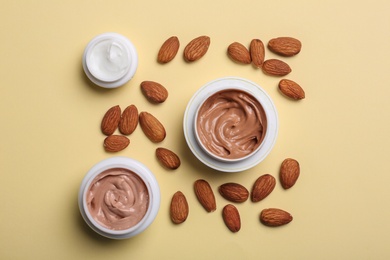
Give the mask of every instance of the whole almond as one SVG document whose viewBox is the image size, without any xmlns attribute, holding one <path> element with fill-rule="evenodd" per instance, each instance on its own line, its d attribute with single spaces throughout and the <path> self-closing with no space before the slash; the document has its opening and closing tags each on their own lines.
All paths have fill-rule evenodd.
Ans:
<svg viewBox="0 0 390 260">
<path fill-rule="evenodd" d="M 216 210 L 216 202 L 215 197 L 210 185 L 209 184 L 206 180 L 200 179 L 196 181 L 195 180 L 194 187 L 195 195 L 200 203 L 204 208 L 207 212 L 212 212 Z"/>
<path fill-rule="evenodd" d="M 144 95 L 150 102 L 155 103 L 162 103 L 166 100 L 168 96 L 168 92 L 166 88 L 164 86 L 157 82 L 151 81 L 144 81 L 139 85 L 141 86 L 141 90 Z"/>
<path fill-rule="evenodd" d="M 156 149 L 156 156 L 157 158 L 163 166 L 169 169 L 178 169 L 181 164 L 180 158 L 179 158 L 177 154 L 170 150 L 165 148 L 160 147 Z"/>
<path fill-rule="evenodd" d="M 268 196 L 274 189 L 276 184 L 276 180 L 273 176 L 268 174 L 264 174 L 257 179 L 254 184 L 251 193 L 251 198 L 252 202 L 258 202 L 262 200 Z"/>
<path fill-rule="evenodd" d="M 271 39 L 268 43 L 268 48 L 273 52 L 283 56 L 293 56 L 299 53 L 301 50 L 302 45 L 300 41 L 294 38 L 290 37 L 279 37 L 277 38 Z"/>
<path fill-rule="evenodd" d="M 180 224 L 184 222 L 187 218 L 189 214 L 189 208 L 188 203 L 185 196 L 181 191 L 177 191 L 173 196 L 171 200 L 170 209 L 170 215 L 172 222 L 176 224 Z"/>
<path fill-rule="evenodd" d="M 184 50 L 184 59 L 188 62 L 192 62 L 198 60 L 204 56 L 207 52 L 210 44 L 210 37 L 206 36 L 200 36 L 190 41 L 186 46 Z"/>
<path fill-rule="evenodd" d="M 227 52 L 229 57 L 234 61 L 240 63 L 246 64 L 250 64 L 251 62 L 251 58 L 250 54 L 248 50 L 245 46 L 240 43 L 236 42 L 234 42 L 228 46 Z"/>
<path fill-rule="evenodd" d="M 248 199 L 249 195 L 249 191 L 243 186 L 241 184 L 235 183 L 224 183 L 226 184 L 222 184 L 219 188 L 219 192 L 221 196 L 228 200 L 232 202 L 240 203 L 244 202 Z"/>
<path fill-rule="evenodd" d="M 288 74 L 292 71 L 289 65 L 286 63 L 280 60 L 276 59 L 270 59 L 265 61 L 264 62 L 262 68 L 265 73 L 270 75 L 277 76 L 284 76 Z"/>
<path fill-rule="evenodd" d="M 136 106 L 134 105 L 130 105 L 123 111 L 119 124 L 118 128 L 121 133 L 125 135 L 129 135 L 133 133 L 136 128 L 138 124 L 138 110 Z"/>
<path fill-rule="evenodd" d="M 160 63 L 167 63 L 171 61 L 176 55 L 179 49 L 180 45 L 178 38 L 179 37 L 173 36 L 172 36 L 165 41 L 160 48 L 159 53 L 158 51 L 157 61 Z"/>
<path fill-rule="evenodd" d="M 264 209 L 260 214 L 260 220 L 264 225 L 274 227 L 281 226 L 290 223 L 293 219 L 292 215 L 289 213 L 283 210 L 275 208 L 267 208 L 269 209 Z"/>
<path fill-rule="evenodd" d="M 258 68 L 261 68 L 263 64 L 265 57 L 265 50 L 263 42 L 259 39 L 253 39 L 250 44 L 250 49 L 249 49 L 252 62 L 253 65 Z"/>
<path fill-rule="evenodd" d="M 284 189 L 288 189 L 295 185 L 296 182 L 300 174 L 300 166 L 297 160 L 290 158 L 286 158 L 282 163 L 280 169 L 280 180 L 281 184 Z"/>
<path fill-rule="evenodd" d="M 125 136 L 119 135 L 109 135 L 111 136 L 107 136 L 104 141 L 104 149 L 108 152 L 116 152 L 120 151 L 124 149 L 130 144 L 130 140 Z"/>
<path fill-rule="evenodd" d="M 288 97 L 296 100 L 300 100 L 305 98 L 305 93 L 301 86 L 295 82 L 291 80 L 285 79 L 281 79 L 278 85 L 278 86 L 281 92 Z"/>
<path fill-rule="evenodd" d="M 115 106 L 111 107 L 105 114 L 102 120 L 101 125 L 101 130 L 103 133 L 104 134 L 108 136 L 113 134 L 117 128 L 121 117 L 121 110 L 118 104 Z"/>
<path fill-rule="evenodd" d="M 225 225 L 227 226 L 230 231 L 234 233 L 239 231 L 241 227 L 241 221 L 239 212 L 235 206 L 230 204 L 228 204 L 223 208 L 222 215 Z"/>
<path fill-rule="evenodd" d="M 166 136 L 166 132 L 164 127 L 160 121 L 155 117 L 151 114 L 147 112 L 141 112 L 139 115 L 139 121 L 141 128 L 146 136 L 154 143 L 158 143 L 164 140 Z"/>
</svg>

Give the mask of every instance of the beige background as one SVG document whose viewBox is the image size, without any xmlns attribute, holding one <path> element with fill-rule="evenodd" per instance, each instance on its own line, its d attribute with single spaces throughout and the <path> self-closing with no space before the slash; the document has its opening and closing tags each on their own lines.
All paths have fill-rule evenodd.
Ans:
<svg viewBox="0 0 390 260">
<path fill-rule="evenodd" d="M 388 259 L 390 255 L 389 165 L 388 158 L 390 150 L 389 131 L 390 62 L 389 1 L 254 1 L 181 1 L 177 0 L 157 1 L 82 1 L 3 1 L 0 10 L 0 97 L 1 138 L 0 153 L 0 259 Z M 140 111 L 150 111 L 166 125 L 167 138 L 159 145 L 147 141 L 140 128 L 131 136 L 131 144 L 127 149 L 117 154 L 134 158 L 146 164 L 155 174 L 161 187 L 161 207 L 155 222 L 143 233 L 133 239 L 114 241 L 103 238 L 91 231 L 80 217 L 77 205 L 77 193 L 82 179 L 89 168 L 101 160 L 116 155 L 103 152 L 102 143 L 104 138 L 99 129 L 100 120 L 107 108 L 119 104 L 122 108 L 134 103 Z M 276 145 L 264 162 L 249 170 L 238 173 L 221 173 L 205 167 L 192 155 L 185 142 L 182 127 L 184 110 L 193 93 L 205 83 L 223 76 L 239 76 L 256 82 L 268 92 L 279 110 L 280 130 Z M 237 206 L 241 214 L 242 230 L 234 235 L 223 224 L 220 210 L 228 202 L 216 194 L 218 210 L 207 214 L 196 200 L 192 187 L 194 181 L 199 178 L 207 179 L 214 189 L 228 181 L 238 182 L 250 188 L 257 177 L 265 173 L 277 176 L 281 161 L 287 157 L 296 158 L 301 164 L 301 177 L 292 189 L 284 192 L 279 183 L 268 199 L 255 204 L 248 201 Z M 96 35 L 108 31 L 121 33 L 133 41 L 139 54 L 139 67 L 135 76 L 127 85 L 114 90 L 105 90 L 92 85 L 83 74 L 81 58 L 85 45 Z M 292 58 L 284 58 L 294 71 L 287 77 L 300 83 L 305 90 L 307 98 L 299 102 L 290 101 L 277 91 L 278 78 L 268 76 L 253 67 L 233 63 L 226 55 L 226 46 L 235 41 L 248 45 L 251 39 L 260 38 L 265 42 L 277 36 L 294 36 L 303 42 L 302 53 Z M 279 207 L 291 212 L 295 219 L 289 225 L 278 228 L 268 228 L 259 223 L 258 216 L 261 210 L 268 207 Z M 211 36 L 211 46 L 205 57 L 193 64 L 184 63 L 182 56 L 183 47 L 192 39 L 201 35 Z M 186 194 L 190 207 L 190 216 L 184 224 L 176 226 L 170 222 L 168 210 L 171 197 L 179 189 Z M 160 105 L 149 104 L 140 91 L 139 85 L 144 79 L 161 82 L 171 92 L 168 100 Z M 163 41 L 174 34 L 181 40 L 180 54 L 170 63 L 163 66 L 156 62 L 157 52 Z M 160 145 L 178 152 L 183 165 L 176 171 L 165 171 L 156 160 L 154 151 Z M 278 57 L 266 51 L 267 58 Z"/>
</svg>

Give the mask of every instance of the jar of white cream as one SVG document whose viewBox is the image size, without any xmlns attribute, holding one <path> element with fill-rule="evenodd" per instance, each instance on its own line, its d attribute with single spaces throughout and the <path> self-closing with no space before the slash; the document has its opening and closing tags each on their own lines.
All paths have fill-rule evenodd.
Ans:
<svg viewBox="0 0 390 260">
<path fill-rule="evenodd" d="M 92 82 L 101 87 L 108 88 L 115 88 L 123 85 L 129 81 L 135 74 L 138 64 L 138 56 L 135 47 L 129 39 L 117 33 L 104 33 L 97 36 L 90 41 L 86 47 L 83 56 L 83 68 L 86 75 Z"/>
</svg>

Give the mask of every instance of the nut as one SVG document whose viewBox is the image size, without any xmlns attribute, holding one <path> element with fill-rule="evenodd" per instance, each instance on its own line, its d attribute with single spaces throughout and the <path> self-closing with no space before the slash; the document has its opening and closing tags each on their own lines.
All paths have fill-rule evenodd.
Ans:
<svg viewBox="0 0 390 260">
<path fill-rule="evenodd" d="M 119 135 L 111 135 L 107 137 L 106 137 L 104 141 L 104 149 L 108 152 L 116 152 L 120 151 L 124 149 L 130 144 L 130 140 L 125 136 Z"/>
<path fill-rule="evenodd" d="M 270 59 L 265 61 L 264 62 L 262 68 L 265 73 L 270 75 L 277 76 L 284 76 L 288 74 L 292 71 L 289 65 L 286 63 L 280 60 L 276 59 Z"/>
<path fill-rule="evenodd" d="M 223 208 L 222 215 L 225 225 L 227 226 L 230 231 L 234 233 L 239 231 L 241 227 L 241 223 L 239 211 L 237 209 L 234 205 L 228 204 Z"/>
<path fill-rule="evenodd" d="M 162 103 L 166 100 L 168 96 L 168 92 L 166 88 L 162 85 L 159 83 L 152 81 L 144 81 L 139 85 L 141 86 L 141 90 L 144 95 L 150 102 L 155 103 Z"/>
<path fill-rule="evenodd" d="M 160 147 L 156 149 L 156 156 L 157 158 L 163 166 L 169 169 L 178 169 L 181 164 L 180 158 L 179 158 L 177 154 L 170 150 L 165 148 Z"/>
<path fill-rule="evenodd" d="M 249 49 L 252 62 L 253 65 L 258 68 L 261 68 L 263 64 L 265 57 L 265 50 L 263 42 L 259 39 L 253 39 L 250 44 L 250 48 Z"/>
<path fill-rule="evenodd" d="M 290 213 L 287 212 L 283 210 L 275 208 L 269 208 L 261 211 L 260 216 L 260 220 L 264 225 L 274 227 L 281 226 L 290 223 L 293 219 L 293 218 Z"/>
<path fill-rule="evenodd" d="M 184 50 L 184 59 L 188 62 L 192 62 L 198 60 L 204 56 L 207 52 L 210 44 L 210 37 L 206 36 L 199 36 L 188 43 Z"/>
<path fill-rule="evenodd" d="M 271 39 L 268 43 L 268 48 L 273 52 L 283 56 L 293 56 L 299 53 L 301 50 L 302 45 L 300 41 L 294 38 L 290 37 L 279 37 L 277 38 Z"/>
<path fill-rule="evenodd" d="M 280 180 L 281 184 L 284 189 L 288 189 L 292 187 L 296 182 L 300 174 L 300 167 L 299 163 L 295 159 L 289 158 L 287 158 L 282 162 L 280 170 Z"/>
<path fill-rule="evenodd" d="M 123 111 L 119 124 L 118 128 L 120 132 L 124 135 L 129 135 L 133 133 L 136 128 L 138 124 L 138 110 L 136 106 L 134 105 L 130 105 Z"/>
<path fill-rule="evenodd" d="M 158 53 L 157 60 L 160 63 L 167 63 L 171 61 L 176 55 L 179 49 L 180 45 L 178 38 L 176 36 L 172 36 L 165 41 L 161 47 Z"/>
<path fill-rule="evenodd" d="M 240 43 L 236 42 L 234 42 L 228 46 L 227 52 L 229 57 L 234 61 L 240 63 L 246 64 L 250 64 L 251 62 L 251 58 L 250 54 L 248 50 L 245 46 Z"/>
<path fill-rule="evenodd" d="M 207 212 L 212 212 L 216 210 L 216 202 L 214 194 L 209 184 L 206 180 L 200 179 L 196 181 L 195 180 L 194 187 L 195 195 L 200 203 L 204 208 Z"/>
<path fill-rule="evenodd" d="M 121 117 L 121 110 L 118 104 L 115 106 L 111 107 L 105 114 L 102 120 L 101 125 L 101 130 L 103 133 L 104 134 L 108 136 L 113 134 L 117 128 Z"/>
<path fill-rule="evenodd" d="M 263 174 L 265 175 L 260 176 L 255 182 L 253 186 L 251 194 L 251 198 L 252 202 L 258 202 L 262 200 L 268 196 L 273 190 L 275 188 L 276 182 L 275 178 L 271 175 L 267 174 Z"/>
<path fill-rule="evenodd" d="M 176 224 L 180 224 L 184 222 L 187 218 L 189 213 L 189 208 L 188 203 L 185 196 L 181 191 L 177 191 L 173 196 L 171 200 L 170 209 L 170 215 L 172 222 Z"/>
<path fill-rule="evenodd" d="M 160 121 L 151 114 L 147 112 L 141 112 L 139 115 L 139 121 L 141 128 L 146 136 L 153 142 L 156 143 L 160 142 L 164 140 L 166 136 L 166 132 L 164 127 Z"/>
<path fill-rule="evenodd" d="M 225 183 L 219 187 L 219 192 L 221 196 L 228 200 L 233 202 L 240 203 L 244 202 L 248 199 L 249 195 L 249 191 L 243 186 L 241 184 L 235 183 Z"/>
<path fill-rule="evenodd" d="M 288 97 L 296 100 L 300 100 L 305 98 L 305 93 L 301 86 L 295 82 L 291 80 L 286 79 L 282 79 L 279 83 L 278 86 L 281 92 Z"/>
</svg>

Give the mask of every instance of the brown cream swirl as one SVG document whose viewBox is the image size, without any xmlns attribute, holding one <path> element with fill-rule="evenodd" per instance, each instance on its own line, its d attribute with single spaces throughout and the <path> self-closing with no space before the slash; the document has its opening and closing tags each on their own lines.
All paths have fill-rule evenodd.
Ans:
<svg viewBox="0 0 390 260">
<path fill-rule="evenodd" d="M 224 90 L 214 94 L 203 103 L 199 110 L 197 118 L 196 128 L 199 139 L 205 148 L 213 154 L 226 159 L 236 159 L 244 157 L 250 154 L 258 148 L 264 138 L 267 126 L 267 119 L 263 108 L 259 102 L 251 95 L 245 92 L 238 90 Z"/>
</svg>

